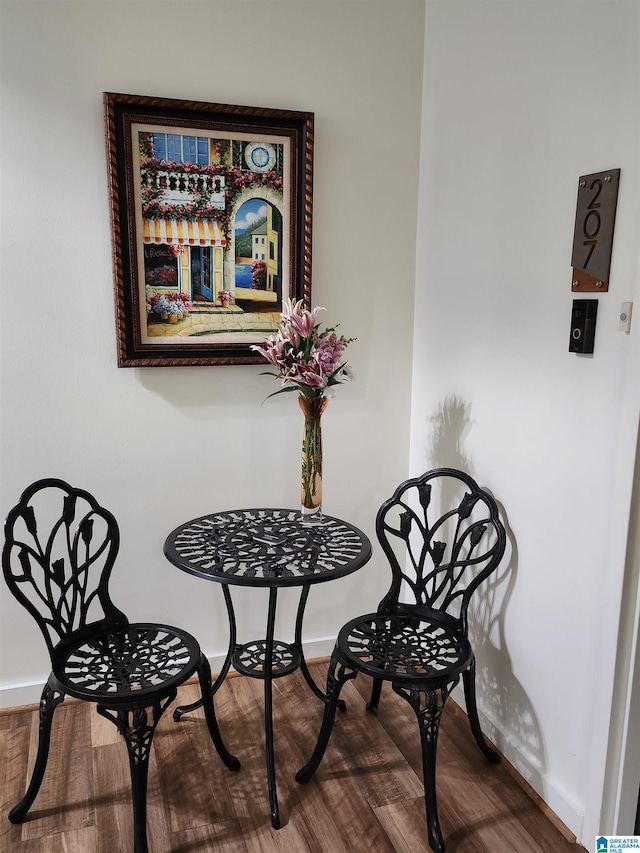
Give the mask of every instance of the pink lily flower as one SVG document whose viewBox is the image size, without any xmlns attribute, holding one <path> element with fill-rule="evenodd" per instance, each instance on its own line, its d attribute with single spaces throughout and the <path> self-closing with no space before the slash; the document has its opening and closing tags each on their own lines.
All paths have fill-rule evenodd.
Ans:
<svg viewBox="0 0 640 853">
<path fill-rule="evenodd" d="M 294 314 L 289 317 L 289 322 L 302 338 L 310 338 L 313 332 L 319 312 L 326 310 L 322 307 L 316 307 L 311 312 L 303 310 L 301 314 Z"/>
<path fill-rule="evenodd" d="M 262 345 L 255 345 L 250 348 L 259 354 L 275 369 L 281 381 L 281 387 L 278 393 L 296 388 L 305 396 L 317 398 L 330 393 L 331 387 L 353 378 L 353 372 L 343 361 L 344 350 L 352 340 L 338 335 L 332 328 L 320 333 L 316 324 L 319 313 L 325 309 L 319 306 L 310 310 L 304 309 L 302 300 L 295 301 L 286 297 L 282 304 L 281 321 L 278 325 L 277 335 L 266 339 Z"/>
</svg>

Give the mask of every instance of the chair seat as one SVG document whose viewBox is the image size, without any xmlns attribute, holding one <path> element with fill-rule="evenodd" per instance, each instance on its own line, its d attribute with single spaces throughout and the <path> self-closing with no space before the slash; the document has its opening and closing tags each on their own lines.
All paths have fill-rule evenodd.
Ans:
<svg viewBox="0 0 640 853">
<path fill-rule="evenodd" d="M 453 630 L 437 622 L 411 615 L 383 615 L 372 613 L 353 619 L 343 627 L 338 636 L 337 644 L 339 651 L 345 662 L 375 678 L 409 684 L 423 681 L 436 682 L 443 678 L 448 681 L 464 671 L 472 661 L 472 650 L 468 640 Z"/>
<path fill-rule="evenodd" d="M 164 625 L 139 623 L 130 625 L 122 631 L 102 633 L 82 641 L 67 652 L 62 663 L 55 666 L 53 674 L 64 694 L 110 706 L 143 705 L 146 700 L 156 701 L 184 682 L 197 671 L 200 660 L 200 649 L 196 640 L 190 635 L 176 628 Z"/>
</svg>

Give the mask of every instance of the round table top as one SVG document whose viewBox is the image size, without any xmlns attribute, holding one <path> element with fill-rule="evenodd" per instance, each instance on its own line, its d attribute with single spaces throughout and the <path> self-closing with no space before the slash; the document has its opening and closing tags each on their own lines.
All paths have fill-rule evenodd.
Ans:
<svg viewBox="0 0 640 853">
<path fill-rule="evenodd" d="M 321 522 L 304 522 L 298 510 L 257 508 L 224 511 L 196 518 L 179 526 L 166 539 L 164 553 L 168 560 L 180 569 L 196 576 L 224 583 L 264 587 L 301 585 L 322 582 L 347 575 L 362 567 L 372 556 L 371 542 L 363 532 L 351 524 L 330 516 L 324 516 Z"/>
</svg>

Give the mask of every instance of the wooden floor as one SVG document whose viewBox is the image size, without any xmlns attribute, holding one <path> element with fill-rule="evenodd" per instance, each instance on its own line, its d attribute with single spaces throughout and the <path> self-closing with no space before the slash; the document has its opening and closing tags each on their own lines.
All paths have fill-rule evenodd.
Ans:
<svg viewBox="0 0 640 853">
<path fill-rule="evenodd" d="M 298 785 L 293 777 L 310 755 L 319 726 L 321 707 L 298 673 L 274 682 L 276 754 L 282 829 L 271 829 L 265 776 L 262 713 L 262 682 L 242 677 L 229 678 L 216 697 L 216 709 L 227 747 L 241 759 L 242 770 L 233 774 L 222 765 L 209 739 L 201 710 L 175 724 L 169 711 L 157 727 L 151 758 L 148 799 L 148 834 L 151 853 L 214 851 L 221 853 L 338 853 L 427 851 L 417 722 L 409 705 L 386 688 L 377 716 L 366 713 L 362 697 L 367 695 L 368 681 L 363 675 L 342 690 L 349 709 L 337 717 L 332 739 L 316 776 L 305 786 Z M 37 734 L 37 714 L 29 710 L 0 715 L 0 809 L 0 850 L 6 853 L 126 853 L 132 850 L 132 825 L 127 750 L 116 730 L 87 703 L 66 703 L 56 710 L 49 763 L 41 791 L 25 823 L 13 827 L 6 818 L 8 810 L 22 797 L 33 760 Z M 441 824 L 448 853 L 540 853 L 582 853 L 583 849 L 567 841 L 509 775 L 504 764 L 488 764 L 473 741 L 464 719 L 446 709 L 439 740 L 438 795 Z M 181 702 L 197 699 L 197 685 L 186 685 L 178 695 Z M 314 663 L 310 669 L 322 683 L 327 663 Z"/>
</svg>

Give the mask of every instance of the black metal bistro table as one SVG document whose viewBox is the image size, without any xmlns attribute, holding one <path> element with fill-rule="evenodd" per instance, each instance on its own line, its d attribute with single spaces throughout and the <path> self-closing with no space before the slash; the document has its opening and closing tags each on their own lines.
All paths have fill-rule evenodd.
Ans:
<svg viewBox="0 0 640 853">
<path fill-rule="evenodd" d="M 203 516 L 180 525 L 166 539 L 164 553 L 169 561 L 183 571 L 205 579 L 221 583 L 230 625 L 229 647 L 223 666 L 212 687 L 214 695 L 223 683 L 231 665 L 241 674 L 264 680 L 264 710 L 267 776 L 272 824 L 275 829 L 281 828 L 276 787 L 272 708 L 272 679 L 290 674 L 300 668 L 307 684 L 319 699 L 324 700 L 325 695 L 311 677 L 302 649 L 302 627 L 305 608 L 311 585 L 343 577 L 361 568 L 371 558 L 371 543 L 362 531 L 342 520 L 325 515 L 321 522 L 309 523 L 304 521 L 299 510 L 281 509 L 240 509 Z M 236 623 L 229 585 L 269 588 L 266 638 L 239 645 L 236 640 Z M 286 643 L 273 639 L 278 589 L 293 586 L 301 587 L 293 643 Z M 174 720 L 201 706 L 201 701 L 175 709 Z M 272 666 L 264 665 L 271 659 Z"/>
</svg>

